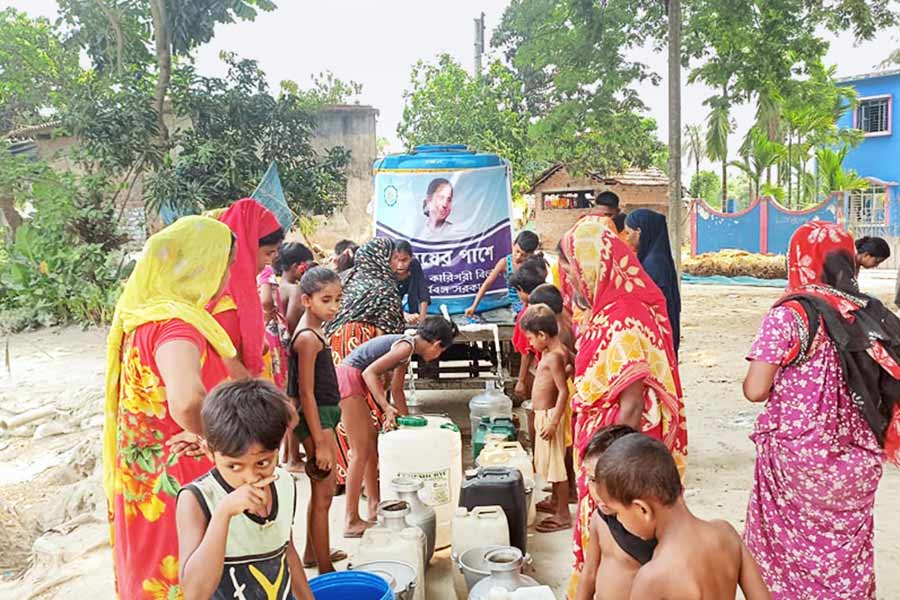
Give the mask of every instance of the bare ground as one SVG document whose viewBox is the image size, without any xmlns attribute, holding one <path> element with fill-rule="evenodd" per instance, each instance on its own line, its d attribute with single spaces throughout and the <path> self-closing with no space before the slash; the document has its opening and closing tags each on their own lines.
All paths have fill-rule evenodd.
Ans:
<svg viewBox="0 0 900 600">
<path fill-rule="evenodd" d="M 34 440 L 35 424 L 0 434 L 0 598 L 113 598 L 110 551 L 106 539 L 98 460 L 100 444 L 105 331 L 64 328 L 17 335 L 8 338 L 9 369 L 0 365 L 0 419 L 48 404 L 57 407 L 56 415 L 38 423 L 46 437 Z M 726 518 L 741 530 L 753 471 L 754 452 L 748 436 L 759 408 L 742 400 L 740 386 L 746 367 L 743 357 L 765 312 L 778 295 L 775 289 L 686 286 L 684 290 L 682 369 L 688 413 L 690 453 L 687 490 L 689 504 L 700 516 Z M 887 466 L 876 502 L 876 566 L 880 599 L 900 597 L 900 571 L 893 566 L 900 562 L 900 521 L 897 517 L 897 499 L 900 495 L 900 471 Z M 560 592 L 570 570 L 570 532 L 529 535 L 529 547 L 536 560 L 537 578 Z M 449 559 L 440 553 L 428 573 L 429 599 L 451 598 L 447 582 Z M 465 397 L 441 395 L 428 400 L 465 422 Z M 893 281 L 884 275 L 866 278 L 864 288 L 886 300 L 892 295 Z M 338 497 L 332 512 L 333 531 L 337 533 L 344 500 Z M 352 551 L 354 546 L 333 533 L 333 544 Z M 298 524 L 295 539 L 305 539 L 303 524 Z M 309 493 L 307 482 L 301 481 L 301 494 Z"/>
</svg>

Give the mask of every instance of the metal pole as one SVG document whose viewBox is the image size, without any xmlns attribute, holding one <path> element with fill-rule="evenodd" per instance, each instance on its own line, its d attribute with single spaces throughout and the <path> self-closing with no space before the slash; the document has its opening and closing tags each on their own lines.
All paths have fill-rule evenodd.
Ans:
<svg viewBox="0 0 900 600">
<path fill-rule="evenodd" d="M 676 269 L 680 276 L 681 270 L 681 258 L 683 231 L 682 215 L 683 211 L 682 198 L 681 125 L 681 7 L 680 0 L 668 0 L 668 105 L 669 109 L 668 120 L 669 131 L 668 142 L 668 175 L 669 179 L 668 192 L 669 202 L 668 225 Z"/>
<path fill-rule="evenodd" d="M 479 18 L 474 19 L 475 30 L 474 31 L 474 65 L 475 75 L 478 76 L 482 73 L 482 57 L 484 50 L 484 35 L 485 27 L 484 20 L 485 14 L 482 12 Z"/>
</svg>

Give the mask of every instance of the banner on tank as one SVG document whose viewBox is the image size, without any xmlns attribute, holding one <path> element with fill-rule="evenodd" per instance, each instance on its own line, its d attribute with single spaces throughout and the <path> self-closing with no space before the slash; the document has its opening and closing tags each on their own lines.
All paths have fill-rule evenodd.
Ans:
<svg viewBox="0 0 900 600">
<path fill-rule="evenodd" d="M 502 165 L 482 168 L 419 171 L 415 170 L 385 170 L 375 172 L 375 208 L 376 236 L 409 240 L 429 282 L 432 301 L 429 312 L 438 313 L 441 304 L 445 304 L 451 314 L 460 314 L 468 307 L 498 261 L 512 252 L 511 214 L 512 208 L 508 166 Z M 479 305 L 479 312 L 509 305 L 505 277 L 499 277 Z"/>
</svg>

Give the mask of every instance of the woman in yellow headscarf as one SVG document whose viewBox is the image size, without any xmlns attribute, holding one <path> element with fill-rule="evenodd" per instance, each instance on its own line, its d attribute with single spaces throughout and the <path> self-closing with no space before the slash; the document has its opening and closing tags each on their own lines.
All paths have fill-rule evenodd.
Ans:
<svg viewBox="0 0 900 600">
<path fill-rule="evenodd" d="M 106 397 L 103 457 L 105 490 L 108 502 L 118 597 L 124 599 L 182 597 L 178 588 L 178 546 L 175 519 L 175 498 L 180 487 L 211 469 L 212 463 L 195 451 L 201 429 L 201 405 L 207 390 L 227 377 L 220 356 L 230 360 L 236 352 L 227 334 L 204 307 L 226 287 L 234 243 L 229 227 L 208 217 L 184 217 L 149 239 L 117 305 L 108 339 Z"/>
</svg>

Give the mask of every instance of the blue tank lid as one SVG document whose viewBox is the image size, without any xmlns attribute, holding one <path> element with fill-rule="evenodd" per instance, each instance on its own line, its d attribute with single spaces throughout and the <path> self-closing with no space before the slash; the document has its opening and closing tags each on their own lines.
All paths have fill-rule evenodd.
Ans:
<svg viewBox="0 0 900 600">
<path fill-rule="evenodd" d="M 409 154 L 392 154 L 374 162 L 373 167 L 374 171 L 409 170 L 441 170 L 466 169 L 501 166 L 506 164 L 505 160 L 498 155 L 487 153 L 479 153 L 462 144 L 428 144 L 416 146 Z"/>
</svg>

